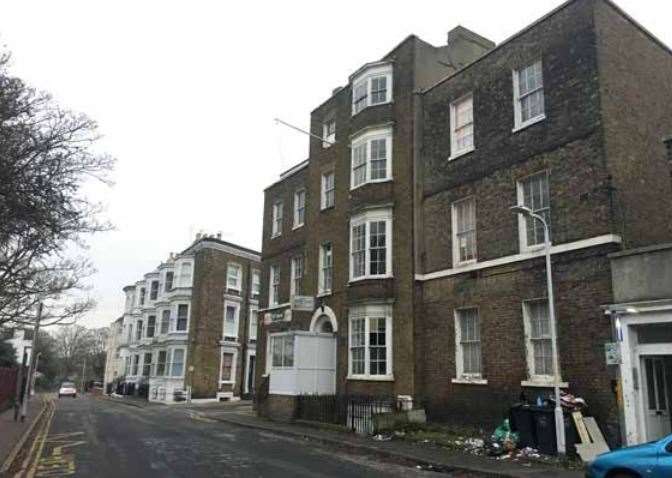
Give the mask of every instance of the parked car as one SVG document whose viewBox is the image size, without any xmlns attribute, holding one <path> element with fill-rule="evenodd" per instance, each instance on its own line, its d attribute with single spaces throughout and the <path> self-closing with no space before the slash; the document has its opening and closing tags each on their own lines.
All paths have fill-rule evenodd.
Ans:
<svg viewBox="0 0 672 478">
<path fill-rule="evenodd" d="M 60 387 L 59 390 L 58 395 L 59 399 L 64 396 L 71 396 L 72 398 L 76 398 L 77 394 L 77 390 L 75 384 L 71 382 L 63 382 Z"/>
<path fill-rule="evenodd" d="M 586 478 L 668 478 L 672 476 L 672 434 L 660 440 L 644 444 L 620 449 L 600 455 L 586 467 Z"/>
</svg>

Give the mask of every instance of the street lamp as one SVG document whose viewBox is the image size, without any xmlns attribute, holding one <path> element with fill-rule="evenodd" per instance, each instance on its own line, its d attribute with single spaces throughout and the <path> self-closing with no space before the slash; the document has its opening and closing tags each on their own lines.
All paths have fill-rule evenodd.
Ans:
<svg viewBox="0 0 672 478">
<path fill-rule="evenodd" d="M 511 206 L 512 211 L 525 217 L 532 220 L 537 220 L 541 222 L 544 228 L 545 257 L 546 263 L 547 289 L 548 302 L 551 336 L 553 359 L 554 387 L 555 401 L 555 422 L 557 450 L 559 454 L 564 455 L 566 451 L 564 420 L 560 397 L 560 382 L 558 358 L 557 335 L 554 300 L 551 263 L 551 244 L 549 231 L 549 227 L 543 216 L 535 213 L 529 208 L 523 205 Z"/>
</svg>

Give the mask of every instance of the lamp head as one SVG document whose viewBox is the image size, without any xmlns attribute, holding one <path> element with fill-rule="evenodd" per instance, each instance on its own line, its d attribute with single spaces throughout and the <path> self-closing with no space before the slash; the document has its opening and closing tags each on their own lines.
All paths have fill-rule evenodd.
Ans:
<svg viewBox="0 0 672 478">
<path fill-rule="evenodd" d="M 511 207 L 510 208 L 514 213 L 521 214 L 528 217 L 532 216 L 533 212 L 531 209 L 523 205 L 515 205 Z"/>
</svg>

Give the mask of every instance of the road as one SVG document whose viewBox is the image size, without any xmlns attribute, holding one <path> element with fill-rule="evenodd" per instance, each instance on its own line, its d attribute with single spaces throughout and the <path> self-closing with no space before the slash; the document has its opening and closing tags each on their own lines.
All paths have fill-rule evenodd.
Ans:
<svg viewBox="0 0 672 478">
<path fill-rule="evenodd" d="M 44 429 L 44 444 L 39 453 L 35 477 L 73 476 L 90 478 L 95 477 L 169 478 L 176 477 L 336 477 L 472 477 L 477 475 L 461 473 L 440 474 L 392 463 L 381 462 L 378 458 L 349 454 L 341 450 L 327 449 L 315 444 L 269 433 L 209 420 L 200 420 L 187 410 L 175 407 L 157 407 L 139 408 L 107 400 L 84 396 L 76 399 L 65 398 L 57 400 L 50 426 Z"/>
</svg>

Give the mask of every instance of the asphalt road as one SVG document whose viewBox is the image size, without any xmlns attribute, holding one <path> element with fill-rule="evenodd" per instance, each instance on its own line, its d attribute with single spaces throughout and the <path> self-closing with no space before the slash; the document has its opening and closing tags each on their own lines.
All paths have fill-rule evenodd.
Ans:
<svg viewBox="0 0 672 478">
<path fill-rule="evenodd" d="M 137 408 L 121 403 L 87 397 L 74 399 L 64 398 L 56 401 L 56 409 L 41 452 L 36 477 L 46 476 L 161 478 L 184 477 L 366 477 L 471 477 L 477 475 L 465 474 L 441 474 L 391 463 L 385 463 L 374 457 L 348 454 L 341 450 L 327 449 L 312 443 L 218 422 L 206 422 L 192 418 L 187 410 L 173 407 Z"/>
</svg>

